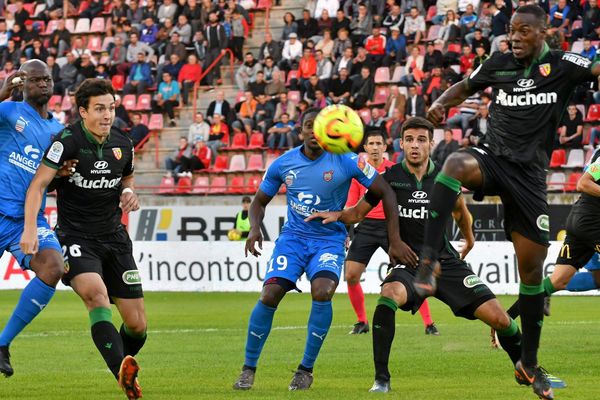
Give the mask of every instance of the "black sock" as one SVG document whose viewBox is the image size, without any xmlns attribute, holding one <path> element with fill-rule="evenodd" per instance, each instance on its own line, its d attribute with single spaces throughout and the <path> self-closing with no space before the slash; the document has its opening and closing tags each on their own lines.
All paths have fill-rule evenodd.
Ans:
<svg viewBox="0 0 600 400">
<path fill-rule="evenodd" d="M 397 304 L 391 299 L 383 296 L 379 298 L 372 322 L 373 332 L 373 352 L 375 368 L 376 372 L 375 377 L 376 380 L 389 382 L 390 375 L 388 367 L 391 348 L 395 333 L 395 315 L 397 308 Z"/>
<path fill-rule="evenodd" d="M 521 333 L 516 322 L 511 318 L 511 323 L 509 327 L 505 329 L 497 331 L 499 341 L 503 349 L 507 353 L 514 365 L 520 360 L 522 351 L 521 348 Z"/>
<path fill-rule="evenodd" d="M 513 320 L 519 317 L 520 313 L 519 306 L 519 299 L 517 299 L 513 304 L 507 311 L 507 313 Z"/>
<path fill-rule="evenodd" d="M 519 307 L 521 315 L 522 334 L 522 354 L 521 361 L 524 366 L 532 367 L 537 365 L 537 352 L 539 345 L 543 320 L 543 307 L 545 295 L 543 284 L 535 285 L 526 285 L 521 282 L 520 286 L 519 303 Z"/>
<path fill-rule="evenodd" d="M 552 283 L 550 277 L 545 277 L 543 282 L 545 297 L 548 297 L 555 293 L 556 289 Z M 513 305 L 507 310 L 508 315 L 513 319 L 518 318 L 520 314 L 519 305 L 519 300 L 517 299 Z"/>
<path fill-rule="evenodd" d="M 112 323 L 112 313 L 110 309 L 99 307 L 90 311 L 91 329 L 92 338 L 96 346 L 112 373 L 117 378 L 122 361 L 124 357 L 123 346 L 122 340 L 114 325 Z"/>
<path fill-rule="evenodd" d="M 124 324 L 122 324 L 119 332 L 122 339 L 123 345 L 124 354 L 127 355 L 135 356 L 145 344 L 147 336 L 145 332 L 143 336 L 136 336 L 127 330 Z"/>
<path fill-rule="evenodd" d="M 461 193 L 461 182 L 441 172 L 436 176 L 429 206 L 429 216 L 426 222 L 424 239 L 423 257 L 433 260 L 437 258 L 438 253 L 444 246 L 445 231 L 448 221 L 455 206 L 457 196 Z"/>
</svg>

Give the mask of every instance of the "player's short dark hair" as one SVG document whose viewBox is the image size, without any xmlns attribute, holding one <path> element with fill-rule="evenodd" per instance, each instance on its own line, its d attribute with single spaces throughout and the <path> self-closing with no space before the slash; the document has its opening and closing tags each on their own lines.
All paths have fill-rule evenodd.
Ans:
<svg viewBox="0 0 600 400">
<path fill-rule="evenodd" d="M 526 14 L 533 15 L 536 19 L 540 27 L 545 27 L 547 18 L 546 12 L 539 6 L 535 4 L 527 4 L 527 5 L 517 8 L 515 12 L 521 14 Z"/>
<path fill-rule="evenodd" d="M 305 122 L 309 117 L 316 118 L 316 117 L 320 111 L 320 109 L 313 107 L 306 109 L 302 116 L 301 124 L 299 125 L 303 126 Z"/>
<path fill-rule="evenodd" d="M 365 144 L 367 143 L 369 138 L 375 136 L 381 136 L 384 140 L 385 142 L 385 135 L 381 130 L 377 129 L 368 129 L 370 130 L 366 130 L 364 137 L 363 144 Z"/>
<path fill-rule="evenodd" d="M 406 120 L 402 127 L 401 134 L 402 139 L 406 130 L 413 129 L 426 129 L 429 134 L 429 139 L 431 140 L 433 139 L 434 127 L 431 122 L 424 118 L 420 117 L 411 117 Z"/>
<path fill-rule="evenodd" d="M 91 97 L 100 96 L 107 94 L 109 94 L 115 97 L 114 89 L 110 81 L 102 79 L 94 78 L 90 78 L 85 80 L 80 84 L 75 93 L 75 96 L 77 107 L 82 107 L 87 109 L 89 105 L 89 101 Z"/>
</svg>

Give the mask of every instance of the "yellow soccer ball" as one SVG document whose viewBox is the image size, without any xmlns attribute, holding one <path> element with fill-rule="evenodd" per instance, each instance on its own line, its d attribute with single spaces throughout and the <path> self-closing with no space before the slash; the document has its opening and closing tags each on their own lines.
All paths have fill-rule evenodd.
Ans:
<svg viewBox="0 0 600 400">
<path fill-rule="evenodd" d="M 235 229 L 231 229 L 230 231 L 229 229 L 227 236 L 230 241 L 237 241 L 241 240 L 241 233 L 239 230 Z"/>
<path fill-rule="evenodd" d="M 330 105 L 320 111 L 315 120 L 313 125 L 314 135 L 320 146 L 325 150 L 332 153 L 341 154 L 355 151 L 361 145 L 364 134 L 363 122 L 357 112 L 345 105 Z"/>
</svg>

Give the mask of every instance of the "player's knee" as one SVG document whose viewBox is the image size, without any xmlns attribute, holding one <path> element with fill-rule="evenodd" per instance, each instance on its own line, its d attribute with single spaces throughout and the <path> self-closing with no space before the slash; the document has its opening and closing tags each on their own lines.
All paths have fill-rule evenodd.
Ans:
<svg viewBox="0 0 600 400">
<path fill-rule="evenodd" d="M 450 154 L 445 161 L 443 167 L 443 173 L 460 180 L 466 171 L 467 165 L 464 155 L 460 153 L 455 153 Z"/>
<path fill-rule="evenodd" d="M 276 284 L 271 284 L 270 285 L 266 285 L 263 289 L 260 297 L 260 301 L 265 305 L 271 307 L 276 308 L 281 300 L 285 294 L 284 289 L 280 286 Z"/>
<path fill-rule="evenodd" d="M 137 336 L 143 336 L 147 329 L 147 322 L 145 317 L 142 313 L 142 315 L 140 315 L 135 319 L 131 321 L 128 321 L 124 324 L 126 325 L 128 330 L 133 334 Z"/>
<path fill-rule="evenodd" d="M 381 296 L 394 300 L 395 304 L 401 305 L 406 302 L 406 291 L 404 287 L 400 283 L 395 282 L 391 283 L 387 283 L 383 285 L 381 292 Z"/>
<path fill-rule="evenodd" d="M 89 310 L 100 307 L 110 307 L 110 302 L 108 296 L 105 292 L 92 290 L 86 293 L 80 294 L 80 296 L 86 305 Z"/>
<path fill-rule="evenodd" d="M 490 320 L 488 322 L 489 325 L 496 330 L 503 330 L 508 328 L 511 324 L 511 320 L 507 313 L 505 312 L 496 312 L 495 314 L 491 316 Z"/>
<path fill-rule="evenodd" d="M 359 283 L 360 283 L 360 275 L 353 271 L 348 271 L 348 269 L 345 273 L 345 279 L 347 283 L 347 285 L 349 285 L 353 286 Z"/>
<path fill-rule="evenodd" d="M 34 272 L 36 272 L 36 276 L 49 286 L 56 287 L 56 286 L 62 277 L 64 273 L 64 262 L 61 256 L 54 256 L 50 255 L 50 256 L 44 258 L 42 262 L 34 268 Z"/>
</svg>

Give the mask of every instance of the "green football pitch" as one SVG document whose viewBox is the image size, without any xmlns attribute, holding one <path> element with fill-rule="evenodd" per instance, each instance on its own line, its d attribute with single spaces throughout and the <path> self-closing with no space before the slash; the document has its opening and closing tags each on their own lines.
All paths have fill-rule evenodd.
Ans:
<svg viewBox="0 0 600 400">
<path fill-rule="evenodd" d="M 287 389 L 293 371 L 302 357 L 311 298 L 306 294 L 291 294 L 284 300 L 275 316 L 274 326 L 261 358 L 254 388 L 248 392 L 234 392 L 231 387 L 239 372 L 242 362 L 248 316 L 257 299 L 255 293 L 148 293 L 146 297 L 149 332 L 147 344 L 138 357 L 142 368 L 140 379 L 145 399 L 175 400 L 182 399 L 355 399 L 383 397 L 414 400 L 477 399 L 536 399 L 529 388 L 520 387 L 515 383 L 510 362 L 503 351 L 490 349 L 489 329 L 480 323 L 454 318 L 444 305 L 436 300 L 431 301 L 432 314 L 441 332 L 439 337 L 426 336 L 419 316 L 398 312 L 396 335 L 391 360 L 393 394 L 383 395 L 366 393 L 373 381 L 371 335 L 351 336 L 347 334 L 355 319 L 345 293 L 334 297 L 334 321 L 316 365 L 313 386 L 308 392 L 290 393 Z M 91 341 L 87 313 L 78 298 L 71 292 L 60 292 L 41 315 L 13 343 L 11 350 L 15 375 L 9 379 L 0 379 L 0 399 L 61 399 L 124 399 Z M 600 399 L 600 332 L 599 297 L 554 297 L 552 305 L 552 316 L 545 321 L 540 356 L 544 367 L 567 381 L 569 387 L 555 392 L 557 399 Z M 0 326 L 4 325 L 19 295 L 18 291 L 0 291 Z M 368 315 L 372 315 L 377 296 L 367 296 Z M 501 297 L 506 307 L 515 297 Z M 120 323 L 115 315 L 115 325 Z"/>
</svg>

